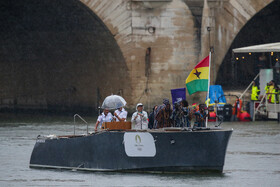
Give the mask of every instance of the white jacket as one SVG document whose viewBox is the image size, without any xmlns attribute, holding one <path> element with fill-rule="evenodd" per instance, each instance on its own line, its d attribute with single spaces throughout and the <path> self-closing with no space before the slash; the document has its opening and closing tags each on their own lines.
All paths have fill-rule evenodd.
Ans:
<svg viewBox="0 0 280 187">
<path fill-rule="evenodd" d="M 148 117 L 147 112 L 143 111 L 141 112 L 143 113 L 139 113 L 143 115 L 143 117 L 139 115 L 138 116 L 137 115 L 139 112 L 137 111 L 133 113 L 131 120 L 133 125 L 134 125 L 134 129 L 148 129 Z M 136 115 L 137 116 L 137 118 L 135 120 Z"/>
</svg>

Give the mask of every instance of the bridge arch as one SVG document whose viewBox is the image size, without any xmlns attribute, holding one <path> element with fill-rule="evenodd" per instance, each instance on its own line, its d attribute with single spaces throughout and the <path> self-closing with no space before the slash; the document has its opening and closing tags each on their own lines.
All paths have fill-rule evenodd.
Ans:
<svg viewBox="0 0 280 187">
<path fill-rule="evenodd" d="M 280 18 L 279 12 L 280 10 L 280 1 L 274 1 L 269 4 L 252 17 L 244 27 L 242 28 L 233 41 L 220 67 L 217 79 L 217 84 L 221 84 L 228 87 L 243 88 L 247 86 L 251 82 L 258 72 L 257 62 L 262 54 L 252 54 L 254 55 L 245 54 L 239 55 L 239 61 L 232 61 L 232 49 L 234 48 L 246 46 L 259 44 L 276 42 L 280 41 L 280 35 L 278 31 L 280 27 L 278 23 Z M 266 59 L 273 58 L 278 54 L 276 54 L 272 57 L 266 57 Z M 231 82 L 225 81 L 227 80 L 234 80 Z M 238 76 L 236 75 L 238 71 Z"/>
<path fill-rule="evenodd" d="M 165 0 L 161 2 L 156 2 L 121 0 L 108 1 L 102 0 L 68 0 L 47 1 L 25 0 L 20 1 L 12 0 L 4 0 L 0 2 L 4 10 L 0 14 L 1 33 L 0 38 L 0 85 L 2 89 L 0 95 L 2 107 L 8 105 L 15 107 L 25 106 L 32 107 L 67 109 L 68 108 L 91 108 L 98 106 L 98 102 L 111 93 L 122 94 L 128 101 L 130 107 L 140 101 L 152 108 L 153 105 L 161 103 L 162 98 L 170 97 L 170 89 L 184 87 L 185 80 L 189 73 L 202 56 L 207 56 L 201 52 L 209 50 L 208 45 L 202 43 L 208 40 L 207 24 L 210 23 L 210 45 L 214 46 L 212 80 L 221 80 L 217 76 L 218 69 L 228 65 L 221 65 L 234 42 L 259 12 L 271 3 L 277 1 L 267 0 L 260 1 L 250 0 L 211 1 L 201 0 L 196 1 L 180 0 Z M 202 7 L 207 1 L 209 5 L 210 11 L 198 11 L 208 13 L 201 16 L 201 29 L 195 22 L 195 17 L 200 15 L 195 14 L 196 6 Z"/>
<path fill-rule="evenodd" d="M 98 101 L 111 93 L 126 94 L 124 88 L 130 87 L 130 79 L 128 75 L 128 68 L 121 50 L 114 37 L 118 37 L 118 34 L 114 33 L 111 28 L 104 24 L 99 15 L 97 15 L 81 2 L 76 0 L 70 0 L 66 1 L 62 0 L 53 1 L 49 0 L 44 1 L 28 0 L 17 1 L 3 0 L 0 4 L 3 9 L 0 13 L 1 34 L 0 37 L 0 65 L 1 107 L 24 109 L 46 109 L 55 111 L 82 110 L 86 112 L 92 110 L 98 106 Z"/>
<path fill-rule="evenodd" d="M 247 24 L 250 24 L 252 19 L 256 16 L 271 3 L 274 1 L 272 0 L 258 1 L 250 0 L 246 1 L 238 0 L 233 0 L 226 2 L 220 1 L 219 6 L 216 6 L 215 11 L 214 32 L 212 32 L 211 37 L 214 38 L 213 44 L 215 52 L 213 56 L 213 62 L 212 71 L 215 72 L 212 81 L 219 83 L 223 79 L 223 75 L 222 71 L 224 68 L 222 67 L 228 59 L 231 54 L 232 46 L 237 46 L 232 42 L 238 40 L 244 29 Z M 252 31 L 251 35 L 254 35 L 256 32 Z M 237 47 L 241 47 L 240 45 Z"/>
<path fill-rule="evenodd" d="M 128 95 L 130 108 L 135 108 L 132 106 L 141 101 L 146 105 L 146 109 L 151 109 L 153 105 L 162 103 L 162 98 L 170 98 L 170 89 L 185 86 L 186 73 L 191 70 L 198 59 L 199 52 L 197 50 L 198 46 L 195 41 L 197 36 L 197 28 L 194 28 L 194 21 L 193 16 L 188 6 L 182 0 L 144 1 L 116 0 L 112 1 L 94 0 L 80 0 L 101 18 L 111 32 L 116 40 L 122 52 L 129 70 L 129 75 L 131 79 L 131 95 Z M 150 51 L 148 56 L 146 51 Z"/>
</svg>

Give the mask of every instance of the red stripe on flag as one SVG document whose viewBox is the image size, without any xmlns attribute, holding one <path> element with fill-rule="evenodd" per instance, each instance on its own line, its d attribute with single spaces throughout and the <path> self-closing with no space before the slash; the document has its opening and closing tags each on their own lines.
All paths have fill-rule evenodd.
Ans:
<svg viewBox="0 0 280 187">
<path fill-rule="evenodd" d="M 209 56 L 206 57 L 196 65 L 194 69 L 202 67 L 209 67 Z"/>
</svg>

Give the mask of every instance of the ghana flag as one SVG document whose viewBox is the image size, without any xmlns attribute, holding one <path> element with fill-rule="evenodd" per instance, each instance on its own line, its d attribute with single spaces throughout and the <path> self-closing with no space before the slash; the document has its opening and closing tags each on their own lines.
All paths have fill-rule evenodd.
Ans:
<svg viewBox="0 0 280 187">
<path fill-rule="evenodd" d="M 208 56 L 199 62 L 191 72 L 187 79 L 186 80 L 186 86 L 190 95 L 191 95 L 196 92 L 201 91 L 208 91 L 208 87 L 209 69 L 209 56 Z"/>
</svg>

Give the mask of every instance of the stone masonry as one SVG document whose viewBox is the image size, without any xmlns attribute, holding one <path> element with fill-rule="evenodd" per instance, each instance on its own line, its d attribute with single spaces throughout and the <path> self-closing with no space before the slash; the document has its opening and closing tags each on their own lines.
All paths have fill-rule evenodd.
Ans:
<svg viewBox="0 0 280 187">
<path fill-rule="evenodd" d="M 127 108 L 132 111 L 137 103 L 142 102 L 149 110 L 156 104 L 161 104 L 163 98 L 171 98 L 170 89 L 185 87 L 185 80 L 190 72 L 199 61 L 209 54 L 209 50 L 212 49 L 211 83 L 215 82 L 217 72 L 233 40 L 246 23 L 257 13 L 274 0 L 141 0 L 69 0 L 67 5 L 65 0 L 51 6 L 51 2 L 33 5 L 41 9 L 37 11 L 37 17 L 30 12 L 29 17 L 15 5 L 13 11 L 19 11 L 22 16 L 16 17 L 17 13 L 3 12 L 4 16 L 10 15 L 9 21 L 1 20 L 2 28 L 0 59 L 1 66 L 0 85 L 2 89 L 0 93 L 1 107 L 18 107 L 40 109 L 49 109 L 49 107 L 65 109 L 69 107 L 92 108 L 97 108 L 105 97 L 112 94 L 122 95 L 128 102 Z M 187 96 L 188 101 L 202 101 L 205 97 L 205 93 Z M 39 15 L 44 9 L 57 16 Z M 32 8 L 27 8 L 24 0 L 20 2 L 27 12 Z M 12 26 L 19 31 L 13 33 L 8 30 Z M 31 26 L 20 25 L 23 20 Z M 65 13 L 60 13 L 65 6 Z"/>
</svg>

